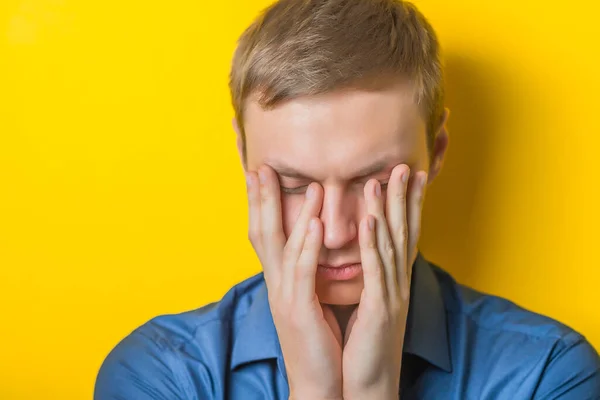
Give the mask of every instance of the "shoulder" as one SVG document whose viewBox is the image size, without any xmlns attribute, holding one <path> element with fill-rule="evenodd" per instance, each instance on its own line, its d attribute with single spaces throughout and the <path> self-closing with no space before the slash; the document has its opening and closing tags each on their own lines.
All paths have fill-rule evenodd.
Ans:
<svg viewBox="0 0 600 400">
<path fill-rule="evenodd" d="M 262 274 L 258 274 L 232 287 L 220 301 L 209 304 L 197 309 L 177 314 L 163 315 L 153 318 L 137 328 L 120 341 L 104 360 L 97 377 L 94 398 L 100 400 L 127 398 L 144 399 L 196 399 L 199 393 L 203 394 L 200 398 L 211 398 L 212 371 L 222 371 L 230 350 L 231 336 L 237 319 L 242 318 L 246 313 L 254 295 L 263 283 Z M 191 366 L 197 376 L 191 376 L 189 372 Z M 198 382 L 205 382 L 205 388 L 198 387 Z"/>
<path fill-rule="evenodd" d="M 506 298 L 482 292 L 458 283 L 445 271 L 432 263 L 432 268 L 441 288 L 447 314 L 457 316 L 475 328 L 483 329 L 493 332 L 503 332 L 509 335 L 533 337 L 539 340 L 547 339 L 552 341 L 564 339 L 568 341 L 570 337 L 577 334 L 572 328 L 554 319 L 527 309 Z"/>
<path fill-rule="evenodd" d="M 500 371 L 506 372 L 507 376 L 522 377 L 521 385 L 529 384 L 536 399 L 569 399 L 600 398 L 600 357 L 594 348 L 584 336 L 567 325 L 547 316 L 529 310 L 507 299 L 481 292 L 455 282 L 449 274 L 436 266 L 432 265 L 435 274 L 442 289 L 446 310 L 452 329 L 450 333 L 454 341 L 454 346 L 464 349 L 468 362 L 480 369 L 498 375 Z"/>
</svg>

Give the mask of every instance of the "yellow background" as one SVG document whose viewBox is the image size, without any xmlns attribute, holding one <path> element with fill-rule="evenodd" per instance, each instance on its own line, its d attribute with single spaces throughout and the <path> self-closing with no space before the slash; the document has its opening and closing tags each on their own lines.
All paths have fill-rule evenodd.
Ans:
<svg viewBox="0 0 600 400">
<path fill-rule="evenodd" d="M 219 299 L 232 285 L 260 270 L 247 239 L 245 188 L 230 122 L 232 116 L 227 85 L 228 69 L 236 38 L 267 1 L 169 1 L 1 0 L 0 11 L 0 399 L 91 399 L 95 375 L 106 354 L 130 331 L 157 314 L 185 311 Z M 597 228 L 600 224 L 598 104 L 598 7 L 595 2 L 574 0 L 567 4 L 533 0 L 518 3 L 474 0 L 424 0 L 416 2 L 438 31 L 447 59 L 451 144 L 445 169 L 428 195 L 422 244 L 423 253 L 475 288 L 511 298 L 519 304 L 561 320 L 585 334 L 600 349 L 600 279 Z"/>
</svg>

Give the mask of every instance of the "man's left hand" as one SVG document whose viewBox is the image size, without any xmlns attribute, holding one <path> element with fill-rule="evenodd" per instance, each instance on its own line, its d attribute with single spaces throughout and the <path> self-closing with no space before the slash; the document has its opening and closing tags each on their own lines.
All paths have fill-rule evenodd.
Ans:
<svg viewBox="0 0 600 400">
<path fill-rule="evenodd" d="M 361 220 L 359 231 L 359 239 L 364 280 L 364 287 L 360 302 L 350 318 L 345 333 L 343 355 L 343 395 L 345 400 L 398 399 L 402 354 L 409 304 L 412 267 L 417 255 L 417 244 L 420 234 L 422 208 L 427 178 L 427 173 L 423 171 L 416 173 L 409 180 L 410 170 L 406 164 L 395 166 L 392 172 L 386 194 L 377 180 L 371 179 L 365 186 L 365 199 L 367 207 L 367 216 Z"/>
</svg>

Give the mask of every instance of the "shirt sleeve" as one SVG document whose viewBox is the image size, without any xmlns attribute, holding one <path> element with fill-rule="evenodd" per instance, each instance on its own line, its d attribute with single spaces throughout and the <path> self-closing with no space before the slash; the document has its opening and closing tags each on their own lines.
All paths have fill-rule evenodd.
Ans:
<svg viewBox="0 0 600 400">
<path fill-rule="evenodd" d="M 109 354 L 103 363 L 98 374 L 95 385 L 94 400 L 186 400 L 192 398 L 184 395 L 185 387 L 182 383 L 182 378 L 180 362 L 170 346 L 158 337 L 148 336 L 138 330 L 133 332 L 119 343 Z"/>
<path fill-rule="evenodd" d="M 578 333 L 574 332 L 569 334 L 556 346 L 554 353 L 542 376 L 534 400 L 600 400 L 600 358 L 597 352 L 585 338 Z"/>
</svg>

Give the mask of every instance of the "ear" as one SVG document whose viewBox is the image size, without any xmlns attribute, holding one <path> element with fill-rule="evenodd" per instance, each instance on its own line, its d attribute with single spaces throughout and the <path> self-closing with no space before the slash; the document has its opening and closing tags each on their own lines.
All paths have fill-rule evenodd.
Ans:
<svg viewBox="0 0 600 400">
<path fill-rule="evenodd" d="M 447 127 L 447 123 L 450 112 L 449 108 L 445 108 L 438 124 L 438 128 L 436 129 L 436 133 L 432 150 L 432 157 L 431 155 L 428 177 L 428 184 L 430 184 L 441 171 L 449 142 L 449 137 Z"/>
<path fill-rule="evenodd" d="M 232 126 L 236 134 L 236 141 L 238 153 L 240 160 L 245 172 L 246 168 L 245 152 L 244 145 L 244 139 L 236 118 L 234 117 L 232 120 Z"/>
</svg>

